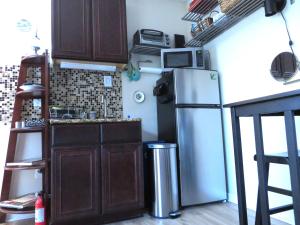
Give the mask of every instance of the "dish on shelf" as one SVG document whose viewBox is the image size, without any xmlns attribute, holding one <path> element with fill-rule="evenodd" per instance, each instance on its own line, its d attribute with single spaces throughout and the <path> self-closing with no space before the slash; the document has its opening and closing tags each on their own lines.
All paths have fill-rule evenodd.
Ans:
<svg viewBox="0 0 300 225">
<path fill-rule="evenodd" d="M 6 208 L 19 209 L 23 209 L 27 207 L 33 206 L 36 200 L 36 197 L 34 193 L 30 193 L 22 196 L 21 197 L 9 200 L 1 201 L 0 203 L 0 207 Z"/>
<path fill-rule="evenodd" d="M 6 163 L 6 167 L 26 166 L 36 166 L 45 165 L 45 161 L 43 159 L 35 158 L 31 158 L 33 159 L 19 160 L 21 161 L 8 162 Z"/>
<path fill-rule="evenodd" d="M 44 88 L 41 84 L 29 83 L 24 83 L 24 84 L 20 86 L 20 89 L 23 91 L 28 91 L 39 90 L 43 90 Z"/>
</svg>

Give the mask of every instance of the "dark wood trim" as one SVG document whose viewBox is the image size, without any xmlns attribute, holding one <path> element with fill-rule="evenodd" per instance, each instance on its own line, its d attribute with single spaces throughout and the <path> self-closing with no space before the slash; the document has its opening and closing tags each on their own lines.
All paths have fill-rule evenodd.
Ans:
<svg viewBox="0 0 300 225">
<path fill-rule="evenodd" d="M 18 128 L 13 128 L 12 127 L 11 132 L 22 133 L 30 133 L 39 132 L 43 132 L 45 128 L 44 126 L 42 127 L 34 127 Z"/>
<path fill-rule="evenodd" d="M 29 208 L 19 209 L 14 209 L 4 208 L 0 208 L 0 212 L 6 214 L 33 214 L 35 212 L 34 207 L 27 207 Z"/>
</svg>

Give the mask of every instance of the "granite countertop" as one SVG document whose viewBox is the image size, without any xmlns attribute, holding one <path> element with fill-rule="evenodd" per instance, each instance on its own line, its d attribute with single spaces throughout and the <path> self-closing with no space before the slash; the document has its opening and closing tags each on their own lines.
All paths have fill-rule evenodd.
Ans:
<svg viewBox="0 0 300 225">
<path fill-rule="evenodd" d="M 49 120 L 50 124 L 70 124 L 87 123 L 98 123 L 115 122 L 132 122 L 141 121 L 141 118 L 123 119 L 109 118 L 105 118 L 107 119 L 51 119 Z"/>
</svg>

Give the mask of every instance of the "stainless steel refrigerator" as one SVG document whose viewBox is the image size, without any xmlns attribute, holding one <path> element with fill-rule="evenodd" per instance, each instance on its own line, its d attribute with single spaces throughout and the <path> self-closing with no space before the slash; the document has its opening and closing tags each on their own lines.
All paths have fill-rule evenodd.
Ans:
<svg viewBox="0 0 300 225">
<path fill-rule="evenodd" d="M 223 139 L 220 98 L 218 73 L 213 71 L 190 69 L 174 69 L 173 72 L 164 73 L 154 89 L 154 93 L 157 97 L 158 127 L 158 132 L 159 140 L 170 142 L 178 143 L 178 156 L 180 191 L 181 206 L 185 206 L 194 205 L 224 200 L 227 198 L 226 191 L 225 165 Z"/>
</svg>

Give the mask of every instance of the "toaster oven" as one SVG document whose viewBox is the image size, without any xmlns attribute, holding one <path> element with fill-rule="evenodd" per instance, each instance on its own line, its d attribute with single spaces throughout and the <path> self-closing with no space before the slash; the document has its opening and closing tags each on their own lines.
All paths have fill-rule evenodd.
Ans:
<svg viewBox="0 0 300 225">
<path fill-rule="evenodd" d="M 133 41 L 134 45 L 141 45 L 154 46 L 164 48 L 170 48 L 170 42 L 169 35 L 166 34 L 160 31 L 149 29 L 143 29 L 136 31 L 136 33 L 134 35 L 134 39 Z"/>
</svg>

